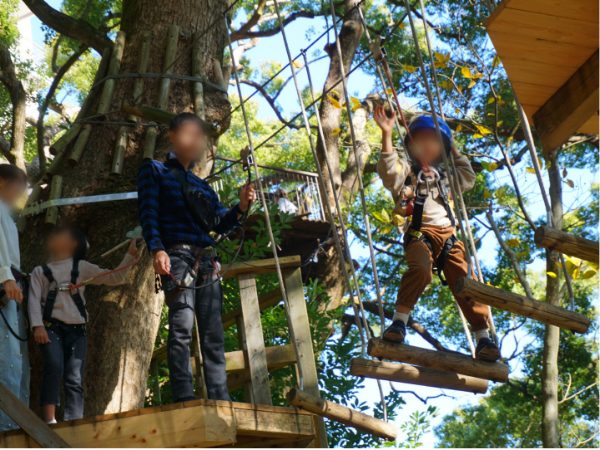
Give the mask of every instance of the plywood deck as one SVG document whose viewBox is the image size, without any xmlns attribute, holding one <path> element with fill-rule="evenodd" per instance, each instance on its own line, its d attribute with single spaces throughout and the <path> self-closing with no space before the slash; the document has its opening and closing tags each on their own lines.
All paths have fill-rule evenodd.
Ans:
<svg viewBox="0 0 600 450">
<path fill-rule="evenodd" d="M 487 21 L 488 32 L 505 69 L 519 99 L 530 119 L 541 108 L 598 49 L 598 21 L 599 5 L 597 0 L 504 0 Z M 579 132 L 598 134 L 598 111 L 579 127 Z"/>
<path fill-rule="evenodd" d="M 246 447 L 306 447 L 315 437 L 315 415 L 293 408 L 220 401 L 198 400 L 189 402 L 135 410 L 127 412 L 99 416 L 61 423 L 51 428 L 72 447 L 217 447 L 223 446 Z M 0 432 L 0 447 L 37 447 L 36 443 L 22 431 Z"/>
</svg>

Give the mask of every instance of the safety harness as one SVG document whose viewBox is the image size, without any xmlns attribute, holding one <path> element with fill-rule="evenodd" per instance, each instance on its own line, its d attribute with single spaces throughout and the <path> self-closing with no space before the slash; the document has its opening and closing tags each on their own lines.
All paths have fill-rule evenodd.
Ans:
<svg viewBox="0 0 600 450">
<path fill-rule="evenodd" d="M 46 322 L 51 322 L 56 321 L 52 317 L 55 302 L 60 289 L 60 287 L 56 281 L 48 265 L 43 265 L 42 268 L 43 272 L 51 287 L 46 300 L 43 311 L 43 320 Z M 70 295 L 79 312 L 84 320 L 87 321 L 87 313 L 82 296 L 78 290 L 73 291 L 69 290 Z M 79 260 L 74 258 L 71 273 L 70 281 L 71 285 L 76 285 L 79 277 Z"/>
<path fill-rule="evenodd" d="M 433 246 L 428 236 L 420 231 L 422 224 L 424 206 L 427 199 L 431 192 L 432 181 L 437 188 L 445 210 L 450 220 L 452 228 L 456 226 L 456 222 L 449 202 L 447 190 L 443 182 L 444 174 L 439 172 L 435 169 L 431 168 L 435 175 L 435 179 L 431 180 L 424 177 L 422 170 L 418 169 L 418 174 L 416 184 L 415 195 L 410 226 L 406 234 L 407 235 L 406 244 L 414 240 L 419 240 L 423 242 L 433 254 Z M 435 262 L 435 270 L 443 285 L 448 285 L 443 273 L 443 269 L 448 259 L 449 253 L 457 241 L 456 235 L 453 235 L 446 240 Z M 408 176 L 404 185 L 413 185 L 412 177 Z M 425 184 L 425 189 L 420 188 Z M 417 171 L 413 167 L 413 173 Z"/>
</svg>

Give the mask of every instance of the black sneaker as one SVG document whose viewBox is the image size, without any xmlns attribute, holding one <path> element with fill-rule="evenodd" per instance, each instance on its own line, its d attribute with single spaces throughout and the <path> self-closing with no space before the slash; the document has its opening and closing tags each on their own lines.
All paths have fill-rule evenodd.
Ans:
<svg viewBox="0 0 600 450">
<path fill-rule="evenodd" d="M 383 338 L 386 340 L 393 342 L 399 343 L 403 343 L 406 335 L 406 327 L 405 323 L 401 320 L 396 320 L 384 331 Z"/>
<path fill-rule="evenodd" d="M 478 340 L 476 351 L 476 359 L 488 362 L 495 362 L 499 360 L 501 356 L 498 346 L 489 338 L 485 337 Z"/>
</svg>

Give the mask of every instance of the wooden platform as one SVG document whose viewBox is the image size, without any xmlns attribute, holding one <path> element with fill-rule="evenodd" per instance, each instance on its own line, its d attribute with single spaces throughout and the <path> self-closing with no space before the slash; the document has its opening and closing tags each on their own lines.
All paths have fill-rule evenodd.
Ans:
<svg viewBox="0 0 600 450">
<path fill-rule="evenodd" d="M 511 82 L 518 98 L 541 138 L 545 149 L 550 150 L 558 146 L 576 132 L 598 134 L 598 0 L 504 0 L 487 20 L 487 30 Z"/>
<path fill-rule="evenodd" d="M 99 416 L 61 423 L 51 428 L 72 447 L 214 447 L 225 446 L 248 447 L 304 447 L 314 439 L 316 434 L 314 415 L 296 408 L 279 407 L 220 401 L 199 400 L 157 407 L 146 408 L 120 413 Z M 0 432 L 0 447 L 38 447 L 36 443 L 22 431 Z"/>
<path fill-rule="evenodd" d="M 594 241 L 580 237 L 558 230 L 545 226 L 541 226 L 536 229 L 534 237 L 535 243 L 539 246 L 558 251 L 568 255 L 598 264 L 599 262 L 600 249 L 598 241 Z"/>
</svg>

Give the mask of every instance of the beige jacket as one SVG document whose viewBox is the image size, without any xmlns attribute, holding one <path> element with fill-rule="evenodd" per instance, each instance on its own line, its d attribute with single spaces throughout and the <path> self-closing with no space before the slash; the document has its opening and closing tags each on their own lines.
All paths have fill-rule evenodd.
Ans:
<svg viewBox="0 0 600 450">
<path fill-rule="evenodd" d="M 43 326 L 43 310 L 50 288 L 50 284 L 43 273 L 42 266 L 36 266 L 31 273 L 28 302 L 28 309 L 31 327 Z M 57 295 L 51 317 L 68 324 L 82 324 L 86 321 L 81 315 L 68 291 L 59 291 Z M 58 285 L 69 283 L 73 264 L 73 260 L 70 258 L 65 260 L 49 262 L 48 265 Z M 131 268 L 115 272 L 97 278 L 90 282 L 91 285 L 105 285 L 114 286 L 124 284 L 127 280 Z M 107 270 L 82 259 L 79 263 L 79 275 L 78 282 L 84 281 L 103 273 Z M 127 252 L 118 267 L 122 267 L 133 262 L 133 257 Z M 85 285 L 78 290 L 85 304 Z"/>
<path fill-rule="evenodd" d="M 400 157 L 396 151 L 382 154 L 377 167 L 384 186 L 391 192 L 396 205 L 395 214 L 397 214 L 400 203 L 402 199 L 402 193 L 407 177 L 411 174 L 411 181 L 416 184 L 416 174 L 412 174 L 412 169 L 410 163 L 405 159 Z M 443 227 L 451 226 L 451 221 L 447 213 L 439 193 L 437 187 L 433 186 L 427 199 L 424 205 L 422 221 L 422 225 L 429 225 Z M 470 190 L 474 186 L 476 176 L 467 157 L 463 155 L 454 158 L 457 175 L 460 186 L 463 192 Z M 446 177 L 442 182 L 446 184 L 446 192 L 450 191 Z"/>
</svg>

